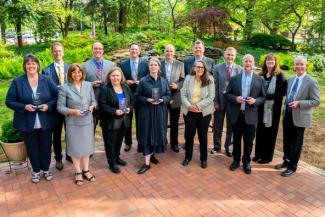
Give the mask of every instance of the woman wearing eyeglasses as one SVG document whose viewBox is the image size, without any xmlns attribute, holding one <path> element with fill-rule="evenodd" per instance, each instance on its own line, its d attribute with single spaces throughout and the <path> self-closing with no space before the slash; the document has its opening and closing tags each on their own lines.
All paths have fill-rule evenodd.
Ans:
<svg viewBox="0 0 325 217">
<path fill-rule="evenodd" d="M 185 118 L 185 158 L 183 162 L 183 166 L 187 166 L 192 159 L 194 137 L 197 129 L 200 145 L 200 154 L 201 166 L 204 170 L 207 166 L 207 134 L 209 125 L 211 118 L 211 114 L 215 111 L 213 102 L 215 95 L 215 87 L 213 77 L 208 73 L 206 65 L 202 60 L 195 62 L 193 66 L 191 74 L 186 76 L 183 86 L 181 90 L 181 98 L 183 107 L 183 111 Z"/>
</svg>

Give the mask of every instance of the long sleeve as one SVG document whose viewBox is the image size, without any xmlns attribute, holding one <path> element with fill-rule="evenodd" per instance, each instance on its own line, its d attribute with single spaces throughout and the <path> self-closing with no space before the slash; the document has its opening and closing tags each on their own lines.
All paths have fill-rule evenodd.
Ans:
<svg viewBox="0 0 325 217">
<path fill-rule="evenodd" d="M 189 82 L 190 77 L 188 76 L 187 75 L 184 81 L 183 88 L 181 90 L 181 100 L 184 107 L 188 108 L 191 104 L 188 98 L 188 94 Z"/>
<path fill-rule="evenodd" d="M 208 86 L 207 85 L 208 93 L 208 97 L 205 98 L 196 104 L 199 109 L 202 110 L 208 106 L 212 103 L 213 103 L 215 96 L 215 88 L 214 81 L 212 77 L 210 77 L 210 82 Z"/>
<path fill-rule="evenodd" d="M 66 91 L 64 87 L 62 86 L 59 91 L 57 105 L 57 111 L 64 115 L 68 115 L 69 108 L 67 107 L 66 98 Z"/>
<path fill-rule="evenodd" d="M 10 87 L 7 93 L 6 100 L 6 106 L 12 109 L 17 112 L 22 113 L 26 112 L 25 111 L 25 104 L 18 101 L 18 95 L 17 82 L 15 78 L 10 86 Z"/>
</svg>

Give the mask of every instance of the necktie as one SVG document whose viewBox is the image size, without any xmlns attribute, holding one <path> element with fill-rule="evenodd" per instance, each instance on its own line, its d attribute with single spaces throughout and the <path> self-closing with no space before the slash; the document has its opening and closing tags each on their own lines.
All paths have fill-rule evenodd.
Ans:
<svg viewBox="0 0 325 217">
<path fill-rule="evenodd" d="M 62 65 L 57 65 L 59 81 L 60 85 L 63 85 L 64 83 L 64 72 L 61 66 Z"/>
<path fill-rule="evenodd" d="M 100 81 L 101 79 L 102 81 L 102 75 L 100 62 L 97 62 L 97 75 Z"/>
<path fill-rule="evenodd" d="M 227 72 L 227 80 L 230 81 L 230 75 L 231 77 L 230 72 L 231 72 L 230 69 L 230 65 L 228 65 Z"/>
<path fill-rule="evenodd" d="M 133 79 L 136 80 L 137 80 L 137 72 L 136 61 L 132 61 L 131 67 L 131 71 Z"/>
<path fill-rule="evenodd" d="M 290 93 L 289 94 L 288 98 L 287 99 L 287 103 L 286 107 L 287 111 L 291 111 L 291 107 L 290 109 L 289 104 L 293 102 L 298 88 L 299 79 L 297 78 L 296 78 L 293 86 Z"/>
</svg>

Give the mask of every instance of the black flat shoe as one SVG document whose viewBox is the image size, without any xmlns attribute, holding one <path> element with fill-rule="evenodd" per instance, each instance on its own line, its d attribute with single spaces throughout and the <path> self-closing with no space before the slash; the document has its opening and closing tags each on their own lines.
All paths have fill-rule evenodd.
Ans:
<svg viewBox="0 0 325 217">
<path fill-rule="evenodd" d="M 130 151 L 131 147 L 131 144 L 127 145 L 129 144 L 125 144 L 124 152 L 125 150 L 126 152 Z"/>
<path fill-rule="evenodd" d="M 178 153 L 179 151 L 179 145 L 177 144 L 173 145 L 171 145 L 171 149 L 175 152 Z"/>
<path fill-rule="evenodd" d="M 137 173 L 139 174 L 143 174 L 148 170 L 150 169 L 150 165 L 143 164 L 141 168 L 139 169 Z"/>
<path fill-rule="evenodd" d="M 288 168 L 288 169 L 281 173 L 281 176 L 285 177 L 289 177 L 290 176 L 294 173 L 295 173 L 295 171 L 291 169 Z"/>
<path fill-rule="evenodd" d="M 225 153 L 227 157 L 232 157 L 232 153 L 228 150 L 226 148 L 226 152 Z"/>
<path fill-rule="evenodd" d="M 113 173 L 117 174 L 121 172 L 119 167 L 116 165 L 110 165 L 109 168 Z"/>
<path fill-rule="evenodd" d="M 205 169 L 206 167 L 207 169 L 207 161 L 201 161 L 201 168 Z"/>
<path fill-rule="evenodd" d="M 153 154 L 150 159 L 150 163 L 151 162 L 155 164 L 158 164 L 159 162 L 160 161 L 156 158 L 155 157 Z"/>
<path fill-rule="evenodd" d="M 60 161 L 56 161 L 55 168 L 60 171 L 63 169 L 63 164 L 61 160 Z"/>
<path fill-rule="evenodd" d="M 251 174 L 251 168 L 250 163 L 244 163 L 243 166 L 244 172 L 247 174 Z"/>
<path fill-rule="evenodd" d="M 238 161 L 233 161 L 229 168 L 231 171 L 235 171 L 240 165 L 240 162 Z"/>
<path fill-rule="evenodd" d="M 256 162 L 261 159 L 258 157 L 253 157 L 252 161 Z"/>
<path fill-rule="evenodd" d="M 127 162 L 119 158 L 116 162 L 116 164 L 120 165 L 121 166 L 126 166 L 127 164 Z"/>
<path fill-rule="evenodd" d="M 282 163 L 275 165 L 275 167 L 273 168 L 278 169 L 282 169 L 288 167 L 288 163 L 286 162 L 282 162 Z"/>
<path fill-rule="evenodd" d="M 190 160 L 186 158 L 185 158 L 183 162 L 182 163 L 183 166 L 187 166 L 189 164 Z"/>
</svg>

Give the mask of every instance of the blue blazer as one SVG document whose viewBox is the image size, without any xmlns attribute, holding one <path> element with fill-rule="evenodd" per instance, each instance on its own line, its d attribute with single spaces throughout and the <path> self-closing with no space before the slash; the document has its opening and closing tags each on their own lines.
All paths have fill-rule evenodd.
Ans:
<svg viewBox="0 0 325 217">
<path fill-rule="evenodd" d="M 41 103 L 48 105 L 48 110 L 45 112 L 37 111 L 35 112 L 30 112 L 24 109 L 26 104 L 32 104 L 32 93 L 33 93 L 26 74 L 21 76 L 14 79 L 7 93 L 6 100 L 6 106 L 14 110 L 14 117 L 13 124 L 15 129 L 25 132 L 33 132 L 36 115 L 36 112 L 38 113 L 39 119 L 43 130 L 47 130 L 55 127 L 57 123 L 57 119 L 55 114 L 58 92 L 58 88 L 51 79 L 47 76 L 41 75 L 39 73 L 39 79 L 38 83 L 37 92 L 40 93 Z"/>
<path fill-rule="evenodd" d="M 42 74 L 45 75 L 49 76 L 56 85 L 60 85 L 59 78 L 56 71 L 54 64 L 55 63 L 53 63 L 49 65 L 42 70 Z M 69 64 L 65 63 L 64 64 L 64 71 L 65 79 L 64 83 L 68 82 L 67 81 L 67 73 L 69 68 Z"/>
</svg>

